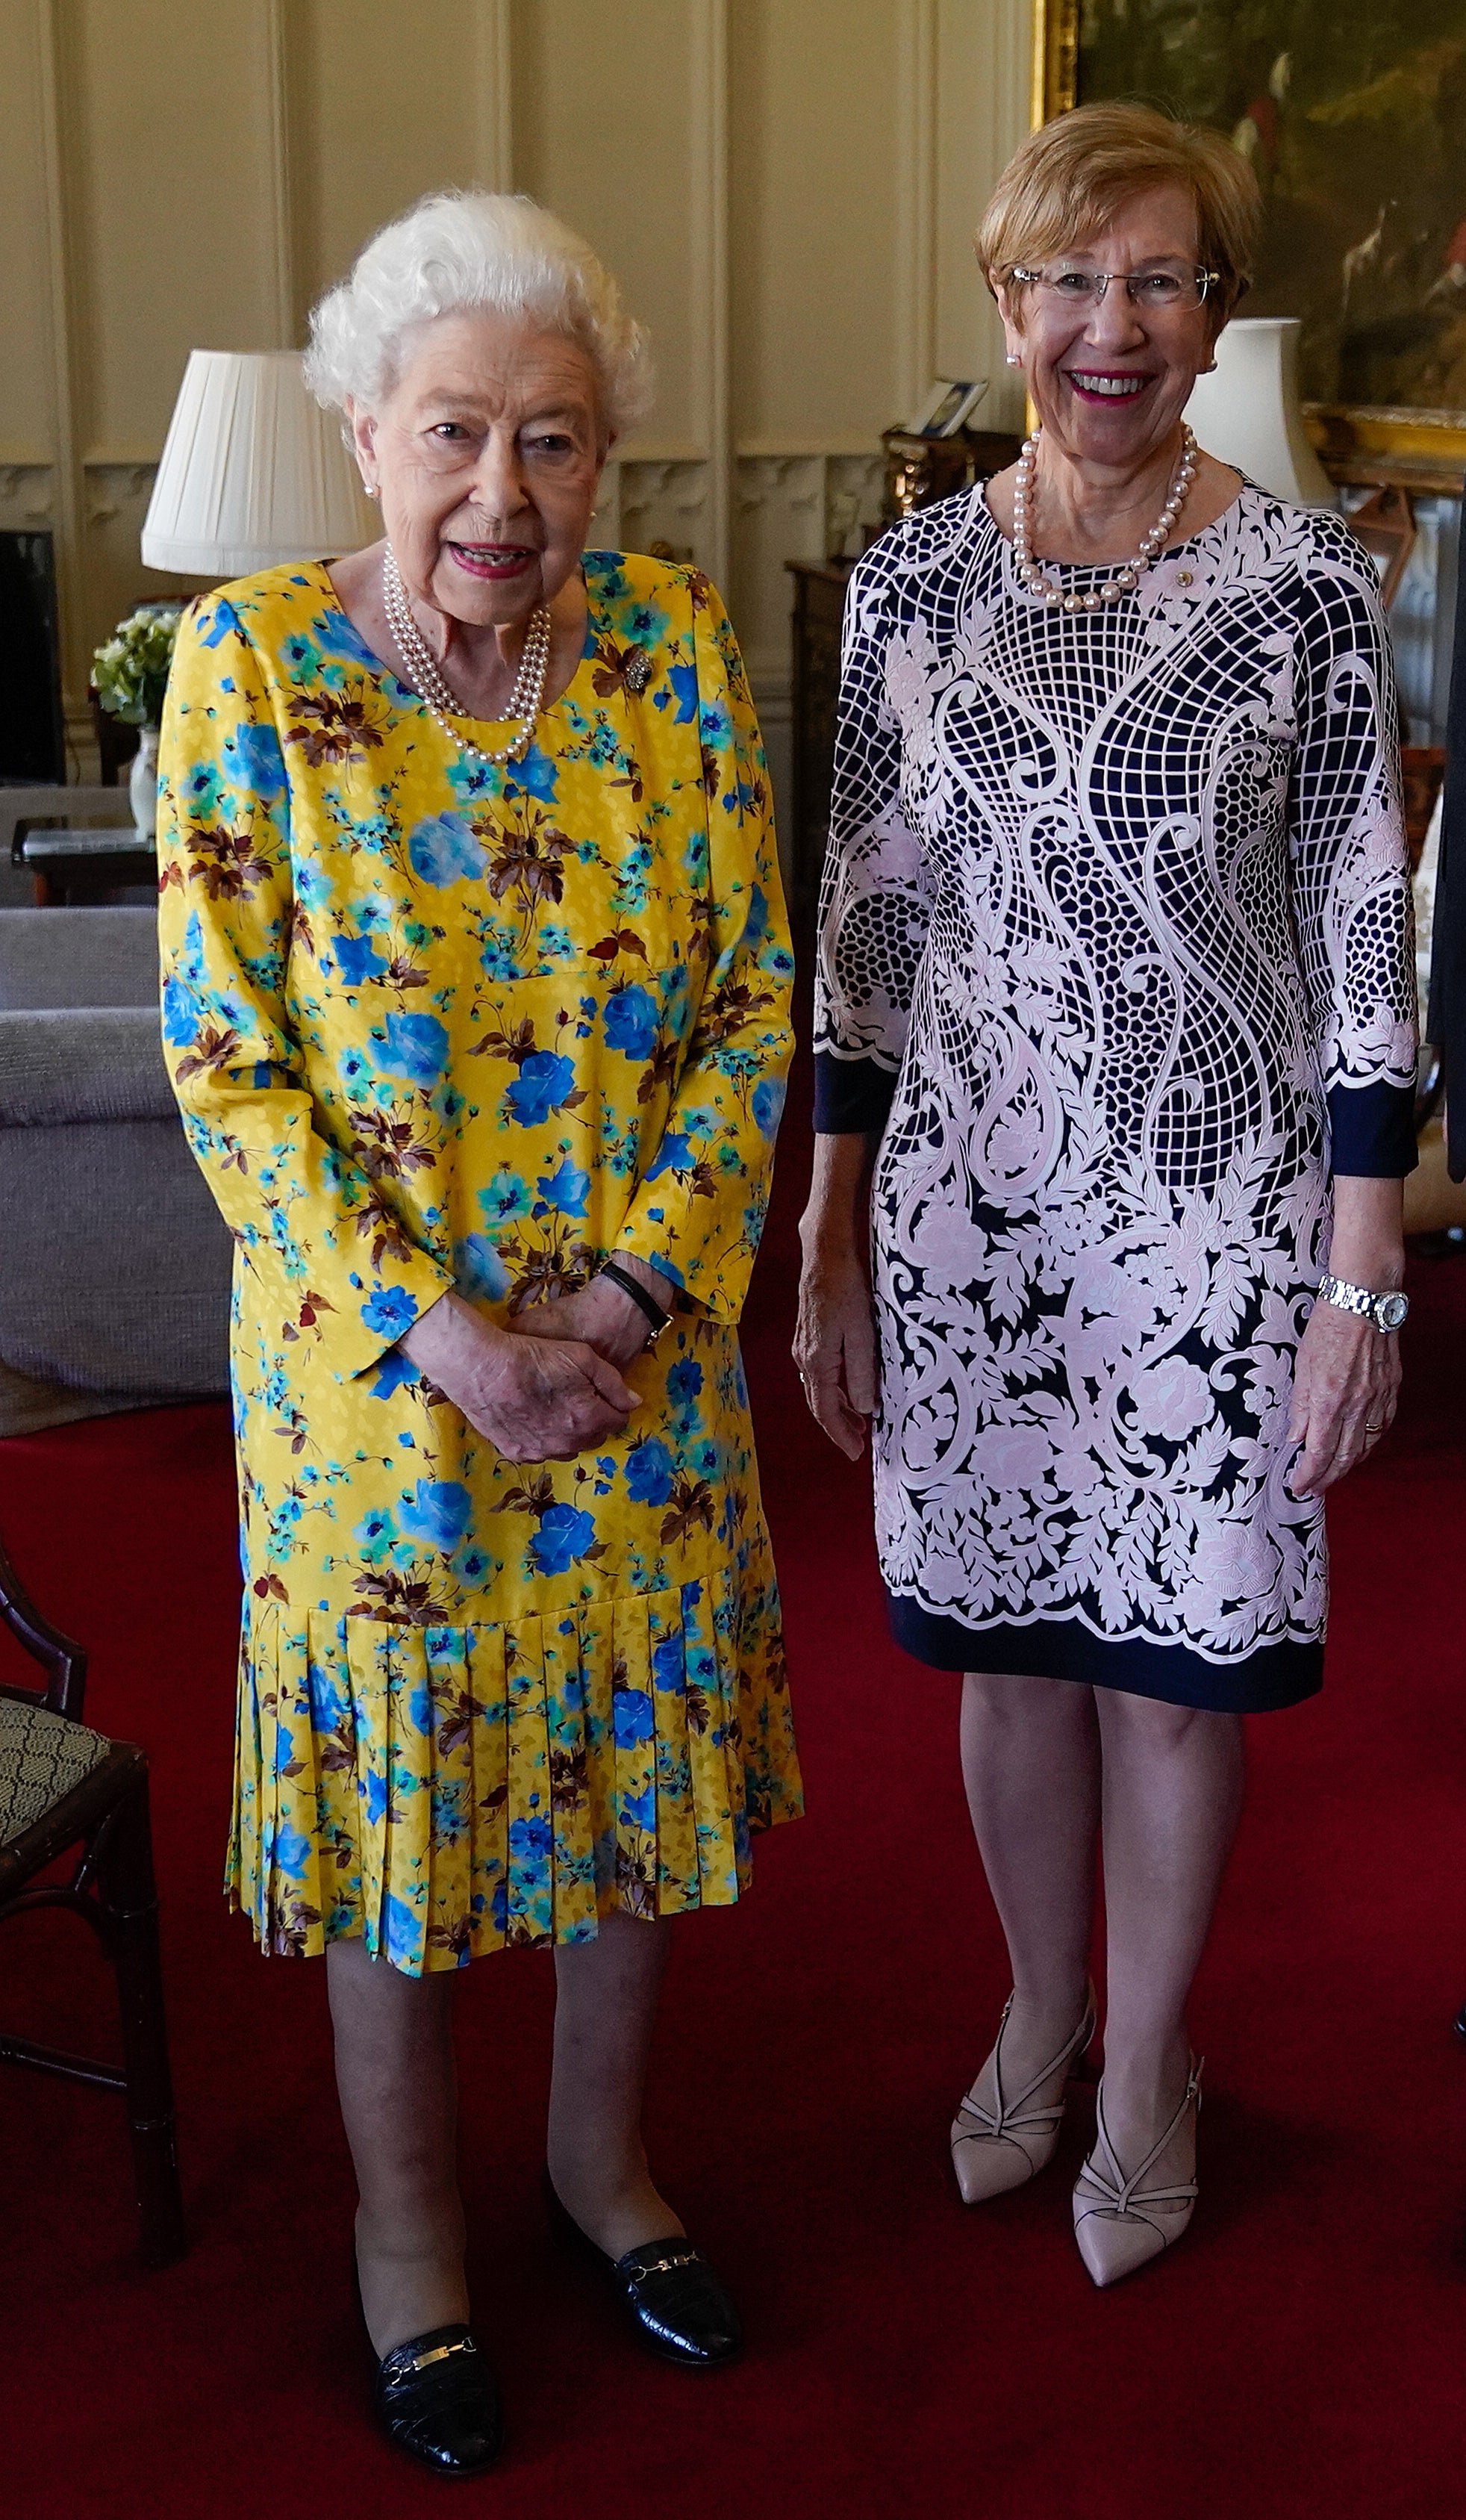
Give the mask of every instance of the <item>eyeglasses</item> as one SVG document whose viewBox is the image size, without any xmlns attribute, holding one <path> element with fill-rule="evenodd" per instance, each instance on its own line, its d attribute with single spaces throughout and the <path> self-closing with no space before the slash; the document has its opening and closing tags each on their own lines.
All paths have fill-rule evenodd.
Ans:
<svg viewBox="0 0 1466 2520">
<path fill-rule="evenodd" d="M 1127 274 L 1073 270 L 1053 274 L 1038 269 L 1013 267 L 1011 280 L 1038 289 L 1050 305 L 1087 311 L 1102 302 L 1112 281 L 1123 284 L 1132 307 L 1153 314 L 1193 309 L 1203 302 L 1209 290 L 1221 282 L 1221 273 L 1200 267 L 1185 276 L 1168 270 Z"/>
</svg>

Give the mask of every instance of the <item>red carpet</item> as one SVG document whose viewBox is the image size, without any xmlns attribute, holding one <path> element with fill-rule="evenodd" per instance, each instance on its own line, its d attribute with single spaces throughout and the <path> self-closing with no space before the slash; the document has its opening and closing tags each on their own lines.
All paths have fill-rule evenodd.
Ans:
<svg viewBox="0 0 1466 2520">
<path fill-rule="evenodd" d="M 462 2501 L 528 2520 L 964 2514 L 995 2520 L 1414 2520 L 1461 2508 L 1466 2062 L 1448 2028 L 1466 1988 L 1462 1897 L 1466 1642 L 1466 1260 L 1417 1264 L 1401 1428 L 1333 1510 L 1337 1594 L 1329 1681 L 1321 1700 L 1254 1726 L 1251 1806 L 1193 2015 L 1209 2063 L 1198 2222 L 1177 2256 L 1107 2297 L 1091 2290 L 1067 2230 L 1088 2101 L 1044 2181 L 977 2216 L 958 2208 L 945 2162 L 950 2107 L 982 2055 L 1007 1982 L 958 1789 L 955 1684 L 910 1666 L 884 1642 L 864 1484 L 809 1427 L 786 1360 L 802 1140 L 793 1127 L 746 1346 L 782 1576 L 812 1818 L 759 1845 L 755 1890 L 741 1910 L 688 1920 L 669 1986 L 649 2131 L 662 2177 L 744 2304 L 752 2350 L 731 2373 L 688 2378 L 642 2361 L 588 2277 L 547 2239 L 537 2194 L 552 1969 L 538 1954 L 486 1962 L 463 1986 L 464 2149 L 478 2329 L 502 2368 L 513 2428 L 506 2465 Z M 218 1898 L 228 1785 L 236 1566 L 225 1411 L 200 1407 L 101 1421 L 0 1447 L 0 1526 L 40 1599 L 93 1648 L 92 1719 L 151 1747 L 192 2255 L 160 2276 L 137 2269 L 120 2113 L 105 2096 L 0 2075 L 8 2333 L 0 2391 L 0 2507 L 21 2520 L 404 2520 L 460 2501 L 380 2446 L 363 2416 L 367 2373 L 344 2280 L 350 2180 L 331 2095 L 322 1970 L 259 1958 Z M 36 1921 L 0 1943 L 5 2016 L 66 2044 L 110 2040 L 109 1988 L 74 1928 Z"/>
</svg>

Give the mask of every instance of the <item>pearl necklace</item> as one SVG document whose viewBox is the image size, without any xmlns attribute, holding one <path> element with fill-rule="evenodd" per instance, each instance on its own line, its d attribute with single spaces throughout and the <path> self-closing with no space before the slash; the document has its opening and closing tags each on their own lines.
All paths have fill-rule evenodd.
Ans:
<svg viewBox="0 0 1466 2520">
<path fill-rule="evenodd" d="M 1068 593 L 1047 578 L 1032 556 L 1029 538 L 1029 492 L 1035 474 L 1042 424 L 1025 442 L 1016 472 L 1013 508 L 1013 546 L 1016 570 L 1027 591 L 1065 612 L 1093 611 L 1134 590 L 1142 574 L 1151 565 L 1174 529 L 1195 474 L 1198 444 L 1190 427 L 1182 423 L 1182 458 L 1165 506 L 1155 525 L 1144 535 L 1134 558 L 1097 590 L 1084 594 Z"/>
<path fill-rule="evenodd" d="M 548 607 L 539 606 L 531 616 L 506 717 L 520 722 L 517 733 L 507 745 L 492 749 L 477 745 L 448 720 L 466 713 L 443 677 L 412 614 L 394 552 L 388 542 L 382 557 L 382 594 L 387 622 L 411 682 L 434 722 L 460 748 L 489 767 L 521 760 L 529 747 L 536 720 L 543 709 L 551 648 L 552 622 Z"/>
</svg>

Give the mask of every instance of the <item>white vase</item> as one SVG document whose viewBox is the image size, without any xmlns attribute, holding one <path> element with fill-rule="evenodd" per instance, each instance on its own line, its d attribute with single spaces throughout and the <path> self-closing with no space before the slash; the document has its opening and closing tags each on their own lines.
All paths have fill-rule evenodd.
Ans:
<svg viewBox="0 0 1466 2520">
<path fill-rule="evenodd" d="M 137 832 L 152 839 L 155 834 L 157 796 L 157 768 L 158 729 L 146 725 L 141 729 L 139 748 L 131 764 L 129 779 L 129 798 Z"/>
</svg>

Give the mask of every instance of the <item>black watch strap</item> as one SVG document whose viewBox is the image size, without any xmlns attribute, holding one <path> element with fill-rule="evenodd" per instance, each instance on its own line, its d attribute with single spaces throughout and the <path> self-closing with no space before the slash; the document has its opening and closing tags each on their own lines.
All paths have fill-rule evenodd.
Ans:
<svg viewBox="0 0 1466 2520">
<path fill-rule="evenodd" d="M 600 1273 L 633 1300 L 650 1325 L 654 1336 L 666 1328 L 671 1317 L 634 1277 L 612 1260 L 607 1260 L 602 1265 Z"/>
</svg>

